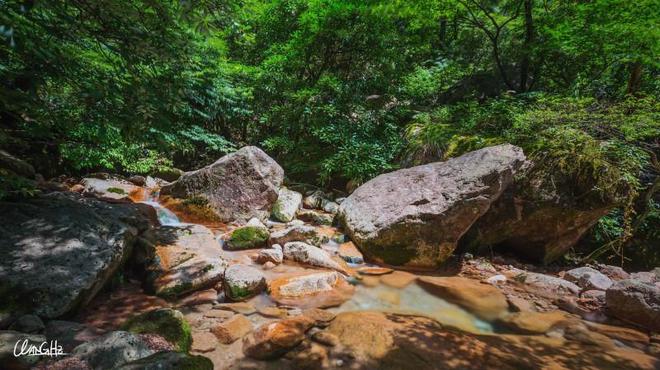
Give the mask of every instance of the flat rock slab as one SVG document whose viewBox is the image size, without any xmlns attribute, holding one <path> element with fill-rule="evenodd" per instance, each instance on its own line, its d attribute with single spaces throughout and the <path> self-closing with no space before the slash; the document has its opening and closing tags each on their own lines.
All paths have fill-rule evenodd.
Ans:
<svg viewBox="0 0 660 370">
<path fill-rule="evenodd" d="M 112 204 L 70 193 L 52 193 L 18 203 L 0 202 L 0 291 L 3 297 L 0 301 L 0 307 L 6 310 L 32 312 L 44 318 L 54 318 L 64 315 L 89 302 L 115 273 L 131 253 L 137 235 L 149 228 L 150 224 L 143 205 L 133 204 Z"/>
<path fill-rule="evenodd" d="M 506 144 L 481 149 L 450 160 L 400 170 L 380 175 L 361 186 L 341 204 L 338 217 L 353 241 L 369 259 L 386 264 L 433 268 L 445 261 L 452 253 L 461 237 L 501 194 L 513 180 L 513 176 L 525 163 L 526 159 L 521 148 Z"/>
<path fill-rule="evenodd" d="M 333 271 L 331 272 L 324 272 L 301 275 L 276 279 L 270 282 L 269 287 L 271 298 L 276 302 L 283 305 L 305 308 L 330 307 L 338 306 L 351 298 L 356 289 L 346 281 L 341 274 Z"/>
<path fill-rule="evenodd" d="M 153 250 L 147 268 L 151 273 L 151 280 L 155 294 L 166 297 L 176 297 L 193 291 L 210 287 L 222 280 L 227 263 L 222 256 L 222 250 L 211 231 L 203 225 L 162 226 L 155 231 L 156 246 Z"/>
</svg>

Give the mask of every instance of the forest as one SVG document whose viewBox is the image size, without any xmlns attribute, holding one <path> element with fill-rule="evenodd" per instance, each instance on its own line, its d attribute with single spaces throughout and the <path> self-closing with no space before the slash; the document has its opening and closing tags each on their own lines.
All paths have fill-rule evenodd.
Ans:
<svg viewBox="0 0 660 370">
<path fill-rule="evenodd" d="M 565 176 L 587 196 L 605 199 L 616 206 L 594 226 L 569 258 L 597 258 L 651 268 L 660 264 L 660 190 L 658 153 L 660 149 L 659 8 L 657 1 L 595 0 L 198 0 L 72 0 L 66 1 L 2 0 L 0 12 L 0 148 L 29 161 L 43 177 L 76 176 L 102 171 L 127 175 L 164 173 L 198 168 L 245 145 L 259 145 L 284 167 L 288 183 L 303 183 L 323 189 L 353 189 L 381 173 L 456 157 L 473 150 L 504 143 L 518 145 L 542 168 L 543 176 Z M 32 182 L 2 169 L 0 199 L 34 196 L 38 191 Z"/>
</svg>

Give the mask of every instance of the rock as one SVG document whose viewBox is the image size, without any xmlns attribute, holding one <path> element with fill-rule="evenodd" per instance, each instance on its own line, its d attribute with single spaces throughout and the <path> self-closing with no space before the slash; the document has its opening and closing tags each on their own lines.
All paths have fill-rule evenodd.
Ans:
<svg viewBox="0 0 660 370">
<path fill-rule="evenodd" d="M 0 150 L 0 168 L 10 171 L 17 175 L 31 179 L 34 179 L 36 174 L 34 167 L 28 163 L 22 160 L 17 158 L 4 150 Z"/>
<path fill-rule="evenodd" d="M 525 284 L 537 290 L 553 294 L 569 294 L 576 295 L 580 292 L 580 288 L 576 285 L 570 282 L 560 278 L 548 275 L 537 273 L 526 272 L 516 277 L 516 278 Z"/>
<path fill-rule="evenodd" d="M 335 202 L 324 200 L 322 203 L 321 207 L 323 211 L 334 215 L 338 213 L 339 209 L 339 204 Z"/>
<path fill-rule="evenodd" d="M 76 193 L 83 193 L 85 189 L 85 186 L 81 184 L 75 184 L 69 188 L 69 191 Z"/>
<path fill-rule="evenodd" d="M 649 330 L 660 331 L 660 289 L 656 286 L 629 279 L 619 281 L 610 287 L 606 292 L 606 303 L 608 312 L 622 320 L 638 324 Z"/>
<path fill-rule="evenodd" d="M 283 320 L 276 322 L 263 324 L 259 327 L 251 334 L 246 337 L 243 342 L 243 352 L 248 356 L 255 359 L 264 360 L 273 359 L 281 356 L 301 343 L 305 337 L 305 332 L 312 327 L 313 321 L 303 316 Z"/>
<path fill-rule="evenodd" d="M 364 263 L 364 259 L 362 254 L 357 248 L 354 243 L 349 241 L 345 243 L 340 244 L 337 252 L 339 256 L 347 262 L 355 264 L 360 264 Z"/>
<path fill-rule="evenodd" d="M 292 221 L 296 215 L 296 212 L 301 208 L 302 202 L 302 194 L 288 189 L 284 187 L 281 187 L 278 193 L 278 198 L 274 205 L 270 216 L 277 221 L 286 222 Z"/>
<path fill-rule="evenodd" d="M 266 280 L 262 272 L 252 267 L 245 265 L 237 264 L 226 268 L 224 284 L 225 293 L 229 299 L 236 301 L 245 300 L 261 293 L 266 287 Z"/>
<path fill-rule="evenodd" d="M 204 312 L 203 316 L 206 318 L 215 318 L 226 319 L 230 318 L 234 316 L 234 312 L 227 310 L 220 310 L 212 309 L 205 312 Z"/>
<path fill-rule="evenodd" d="M 24 341 L 27 341 L 26 345 L 26 349 L 30 346 L 35 346 L 39 347 L 47 339 L 42 335 L 22 333 L 14 331 L 4 330 L 0 330 L 0 368 L 12 370 L 15 369 L 28 369 L 35 365 L 40 360 L 41 356 L 14 356 L 15 345 L 20 342 L 18 349 L 20 350 Z"/>
<path fill-rule="evenodd" d="M 191 331 L 190 327 L 184 318 L 183 314 L 179 311 L 167 308 L 163 308 L 150 311 L 131 318 L 122 325 L 122 329 L 137 334 L 155 334 L 162 337 L 174 346 L 176 350 L 185 352 L 189 351 L 192 342 Z"/>
<path fill-rule="evenodd" d="M 259 227 L 260 228 L 268 230 L 268 228 L 262 221 L 255 217 L 253 217 L 247 222 L 245 226 Z"/>
<path fill-rule="evenodd" d="M 258 312 L 261 316 L 275 318 L 286 318 L 288 315 L 288 311 L 287 309 L 274 306 L 268 306 L 266 307 L 262 307 L 257 309 Z"/>
<path fill-rule="evenodd" d="M 278 244 L 283 245 L 289 242 L 299 241 L 314 245 L 319 246 L 323 243 L 327 242 L 327 238 L 320 234 L 315 227 L 306 225 L 294 225 L 280 230 L 274 231 L 270 236 L 269 244 Z"/>
<path fill-rule="evenodd" d="M 504 283 L 506 283 L 507 279 L 505 275 L 500 274 L 496 275 L 493 275 L 483 281 L 485 282 L 492 285 L 496 285 Z"/>
<path fill-rule="evenodd" d="M 384 284 L 391 287 L 399 289 L 403 289 L 404 288 L 416 280 L 417 276 L 411 273 L 403 271 L 393 271 L 392 273 L 383 275 L 380 277 L 380 281 Z"/>
<path fill-rule="evenodd" d="M 128 181 L 137 186 L 141 186 L 142 187 L 146 185 L 147 179 L 143 176 L 137 175 L 133 175 L 127 179 Z"/>
<path fill-rule="evenodd" d="M 211 329 L 211 331 L 216 337 L 221 344 L 230 344 L 243 337 L 252 331 L 252 323 L 243 315 L 237 314 Z"/>
<path fill-rule="evenodd" d="M 593 289 L 606 291 L 613 283 L 611 279 L 602 273 L 590 267 L 580 267 L 567 271 L 564 275 L 565 280 L 575 283 L 585 290 L 589 290 Z"/>
<path fill-rule="evenodd" d="M 605 291 L 599 290 L 588 290 L 582 292 L 581 297 L 582 298 L 596 301 L 603 304 L 605 303 L 606 295 Z"/>
<path fill-rule="evenodd" d="M 276 266 L 273 262 L 267 261 L 269 262 L 264 263 L 262 267 L 265 270 L 270 270 L 276 267 Z"/>
<path fill-rule="evenodd" d="M 185 172 L 177 168 L 167 167 L 160 167 L 154 171 L 150 174 L 152 177 L 164 180 L 168 182 L 172 182 L 176 181 L 183 176 Z"/>
<path fill-rule="evenodd" d="M 321 249 L 303 242 L 290 242 L 285 244 L 283 250 L 284 258 L 292 260 L 300 263 L 318 267 L 322 267 L 332 269 L 340 272 L 345 273 L 344 268 L 331 258 L 331 257 L 328 253 Z"/>
<path fill-rule="evenodd" d="M 194 356 L 179 352 L 166 351 L 157 353 L 139 360 L 128 363 L 113 369 L 120 370 L 177 370 L 181 369 L 200 370 L 213 370 L 214 368 L 211 360 L 202 356 Z"/>
<path fill-rule="evenodd" d="M 586 321 L 583 322 L 589 329 L 619 341 L 630 344 L 636 344 L 641 345 L 642 348 L 650 343 L 650 339 L 648 335 L 637 330 L 619 326 L 614 326 L 597 323 Z"/>
<path fill-rule="evenodd" d="M 615 281 L 627 279 L 631 276 L 627 272 L 620 267 L 609 265 L 599 264 L 595 267 L 601 272 L 611 279 Z"/>
<path fill-rule="evenodd" d="M 501 250 L 512 252 L 523 257 L 546 264 L 555 260 L 564 255 L 600 218 L 608 213 L 616 204 L 616 199 L 604 199 L 592 191 L 593 185 L 569 176 L 563 175 L 557 171 L 547 171 L 543 163 L 539 162 L 525 167 L 516 177 L 515 182 L 493 203 L 489 209 L 472 227 L 462 240 L 462 248 L 472 250 L 479 247 L 494 246 Z"/>
<path fill-rule="evenodd" d="M 490 206 L 513 180 L 513 175 L 525 164 L 525 156 L 520 148 L 506 144 L 481 149 L 450 160 L 399 170 L 381 175 L 367 182 L 350 195 L 340 206 L 339 219 L 352 240 L 368 258 L 391 265 L 397 265 L 432 268 L 444 262 L 456 248 L 458 241 L 474 222 L 488 210 Z"/>
<path fill-rule="evenodd" d="M 545 334 L 553 328 L 559 325 L 570 325 L 579 322 L 579 319 L 569 314 L 562 311 L 541 312 L 525 311 L 510 314 L 500 319 L 499 322 L 517 333 L 526 334 Z"/>
<path fill-rule="evenodd" d="M 35 334 L 42 333 L 46 327 L 43 322 L 37 315 L 24 315 L 20 317 L 10 325 L 9 329 L 15 331 L 30 334 Z"/>
<path fill-rule="evenodd" d="M 162 226 L 154 231 L 155 246 L 147 250 L 148 261 L 146 269 L 149 273 L 148 283 L 156 294 L 163 297 L 177 297 L 197 290 L 209 288 L 222 280 L 227 263 L 223 258 L 222 251 L 211 230 L 201 225 L 183 225 L 179 226 Z"/>
<path fill-rule="evenodd" d="M 533 311 L 533 303 L 527 300 L 517 296 L 509 295 L 511 296 L 507 296 L 507 302 L 508 300 L 510 310 L 514 312 L 518 312 Z"/>
<path fill-rule="evenodd" d="M 631 273 L 629 278 L 640 282 L 649 284 L 653 284 L 658 281 L 658 274 L 654 271 L 651 271 L 647 272 L 639 272 Z"/>
<path fill-rule="evenodd" d="M 325 197 L 324 193 L 318 190 L 314 192 L 305 197 L 303 201 L 303 205 L 305 208 L 312 209 L 317 209 L 321 207 L 321 203 Z"/>
<path fill-rule="evenodd" d="M 256 226 L 245 226 L 235 229 L 232 233 L 227 243 L 227 248 L 230 250 L 240 250 L 264 247 L 269 238 L 269 232 L 264 226 L 264 228 Z"/>
<path fill-rule="evenodd" d="M 297 307 L 328 307 L 337 306 L 350 299 L 354 291 L 354 287 L 347 282 L 342 275 L 336 272 L 322 272 L 276 279 L 270 282 L 269 288 L 270 294 L 272 299 L 280 304 Z"/>
<path fill-rule="evenodd" d="M 129 201 L 132 197 L 136 200 L 142 196 L 142 189 L 127 181 L 116 179 L 108 179 L 84 178 L 81 183 L 85 188 L 83 194 L 87 196 L 94 196 L 104 200 Z"/>
<path fill-rule="evenodd" d="M 278 197 L 278 192 L 283 180 L 283 169 L 271 158 L 259 148 L 252 146 L 248 146 L 221 158 L 214 163 L 196 171 L 187 172 L 172 184 L 164 186 L 161 190 L 162 195 L 168 195 L 178 198 L 191 198 L 204 199 L 220 220 L 226 222 L 235 221 L 244 222 L 255 216 L 261 220 L 266 220 L 271 213 L 271 209 Z"/>
<path fill-rule="evenodd" d="M 140 336 L 124 331 L 115 331 L 106 334 L 92 341 L 80 345 L 73 350 L 72 355 L 81 359 L 86 362 L 94 369 L 108 369 L 117 367 L 133 361 L 147 357 L 155 353 Z"/>
<path fill-rule="evenodd" d="M 269 249 L 262 249 L 259 251 L 255 261 L 260 264 L 264 264 L 267 262 L 271 262 L 275 264 L 280 264 L 283 260 L 283 253 L 282 248 L 279 244 L 275 244 Z"/>
<path fill-rule="evenodd" d="M 301 209 L 297 213 L 298 218 L 303 221 L 312 223 L 316 225 L 332 225 L 334 220 L 334 215 L 313 210 Z"/>
<path fill-rule="evenodd" d="M 488 284 L 483 284 L 477 281 L 460 277 L 431 277 L 423 276 L 417 280 L 422 287 L 432 293 L 464 308 L 468 311 L 483 319 L 490 321 L 501 317 L 508 312 L 508 305 L 505 295 L 497 288 Z"/>
<path fill-rule="evenodd" d="M 131 204 L 111 204 L 84 197 L 74 193 L 52 193 L 16 203 L 0 201 L 0 261 L 0 311 L 19 313 L 33 313 L 43 318 L 53 318 L 62 316 L 88 303 L 96 294 L 116 273 L 131 254 L 137 236 L 150 228 L 149 218 L 143 213 L 143 205 Z"/>
<path fill-rule="evenodd" d="M 194 352 L 204 353 L 214 351 L 218 344 L 218 341 L 215 335 L 211 333 L 207 332 L 192 332 L 192 341 L 191 351 Z"/>
<path fill-rule="evenodd" d="M 103 330 L 75 322 L 56 320 L 51 320 L 46 324 L 45 331 L 46 341 L 57 341 L 62 347 L 65 352 L 69 353 L 80 344 L 92 341 L 106 333 Z"/>
</svg>

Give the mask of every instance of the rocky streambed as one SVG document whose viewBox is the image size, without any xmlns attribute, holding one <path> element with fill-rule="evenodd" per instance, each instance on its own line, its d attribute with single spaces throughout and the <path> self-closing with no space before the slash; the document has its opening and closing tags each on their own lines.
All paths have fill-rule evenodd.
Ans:
<svg viewBox="0 0 660 370">
<path fill-rule="evenodd" d="M 387 174 L 368 182 L 345 200 L 319 191 L 302 194 L 283 186 L 283 170 L 259 148 L 246 147 L 172 183 L 149 177 L 125 179 L 104 175 L 84 179 L 68 188 L 18 203 L 1 202 L 0 281 L 0 363 L 2 368 L 83 369 L 208 369 L 332 369 L 419 369 L 624 368 L 654 369 L 660 366 L 660 271 L 628 273 L 614 266 L 598 265 L 560 270 L 525 264 L 510 256 L 473 257 L 464 246 L 494 234 L 483 221 L 502 211 L 515 188 L 522 186 L 514 175 L 529 165 L 521 151 L 513 146 L 498 146 L 446 162 Z M 511 251 L 519 250 L 522 231 L 504 230 L 500 225 L 530 225 L 539 214 L 545 215 L 545 228 L 536 228 L 532 254 L 547 260 L 567 247 L 590 221 L 586 215 L 552 236 L 548 216 L 556 212 L 556 204 L 547 212 L 536 202 L 531 219 L 498 217 L 499 239 L 513 241 Z M 14 343 L 25 339 L 34 344 L 58 340 L 67 356 L 14 356 Z M 565 218 L 554 223 L 567 226 Z"/>
</svg>

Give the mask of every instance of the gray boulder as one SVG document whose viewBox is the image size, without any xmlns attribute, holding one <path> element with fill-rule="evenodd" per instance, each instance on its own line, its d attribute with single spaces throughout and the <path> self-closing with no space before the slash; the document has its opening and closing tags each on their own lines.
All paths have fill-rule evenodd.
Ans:
<svg viewBox="0 0 660 370">
<path fill-rule="evenodd" d="M 296 241 L 301 241 L 318 246 L 327 240 L 323 235 L 319 234 L 315 227 L 306 225 L 296 225 L 275 231 L 271 233 L 269 243 L 271 244 L 278 244 L 283 245 L 289 242 Z"/>
<path fill-rule="evenodd" d="M 115 200 L 118 201 L 129 201 L 131 196 L 140 196 L 141 189 L 133 183 L 124 180 L 111 178 L 106 179 L 90 178 L 84 178 L 81 183 L 84 187 L 83 194 L 87 196 L 94 196 L 109 201 Z"/>
<path fill-rule="evenodd" d="M 139 359 L 147 357 L 155 353 L 145 341 L 135 334 L 124 331 L 115 331 L 104 335 L 90 342 L 85 343 L 75 348 L 71 354 L 85 361 L 94 369 L 111 369 Z"/>
<path fill-rule="evenodd" d="M 152 226 L 144 207 L 154 210 L 149 206 L 138 204 L 110 204 L 71 193 L 53 193 L 16 203 L 0 201 L 0 292 L 0 310 L 12 312 L 34 313 L 43 318 L 55 318 L 70 312 L 90 301 L 95 295 L 118 270 L 130 255 L 137 236 Z"/>
<path fill-rule="evenodd" d="M 8 329 L 20 332 L 32 334 L 42 333 L 46 327 L 43 322 L 38 316 L 29 314 L 19 317 L 15 322 L 14 321 Z"/>
<path fill-rule="evenodd" d="M 22 345 L 26 340 L 26 349 L 30 346 L 34 346 L 38 347 L 47 339 L 42 335 L 30 334 L 7 330 L 0 330 L 0 369 L 28 369 L 35 365 L 41 358 L 41 356 L 27 356 L 23 355 L 18 357 L 14 356 L 14 349 L 17 343 L 20 342 L 19 351 L 22 347 Z"/>
<path fill-rule="evenodd" d="M 517 276 L 516 279 L 536 290 L 553 294 L 554 295 L 578 295 L 581 289 L 575 284 L 566 280 L 553 276 L 538 273 L 526 272 Z"/>
<path fill-rule="evenodd" d="M 512 145 L 506 144 L 481 149 L 450 160 L 400 170 L 378 176 L 358 188 L 341 204 L 338 216 L 349 236 L 366 256 L 373 260 L 389 264 L 432 268 L 445 261 L 455 249 L 458 241 L 474 222 L 488 210 L 490 206 L 513 180 L 513 176 L 525 163 L 526 159 L 521 149 Z"/>
<path fill-rule="evenodd" d="M 22 160 L 15 157 L 9 153 L 3 150 L 0 150 L 0 168 L 8 170 L 16 174 L 17 175 L 32 179 L 34 179 L 36 174 L 34 167 L 28 163 Z"/>
<path fill-rule="evenodd" d="M 173 183 L 165 186 L 161 189 L 161 194 L 181 198 L 203 199 L 220 220 L 225 222 L 234 221 L 245 222 L 254 216 L 265 221 L 270 214 L 272 208 L 278 197 L 278 192 L 283 180 L 283 169 L 270 157 L 259 148 L 252 146 L 248 146 L 221 158 L 214 163 L 198 170 L 186 173 Z"/>
<path fill-rule="evenodd" d="M 302 194 L 288 189 L 284 187 L 281 187 L 278 193 L 278 198 L 273 207 L 271 215 L 273 219 L 283 222 L 289 222 L 293 220 L 302 203 Z"/>
<path fill-rule="evenodd" d="M 651 331 L 660 331 L 660 288 L 654 285 L 629 279 L 619 281 L 610 287 L 606 292 L 606 304 L 608 312 L 614 316 L 622 320 L 638 324 Z"/>
<path fill-rule="evenodd" d="M 590 267 L 585 266 L 573 269 L 565 272 L 564 279 L 574 283 L 581 287 L 584 290 L 600 290 L 605 291 L 613 284 L 612 280 L 604 274 Z"/>
</svg>

